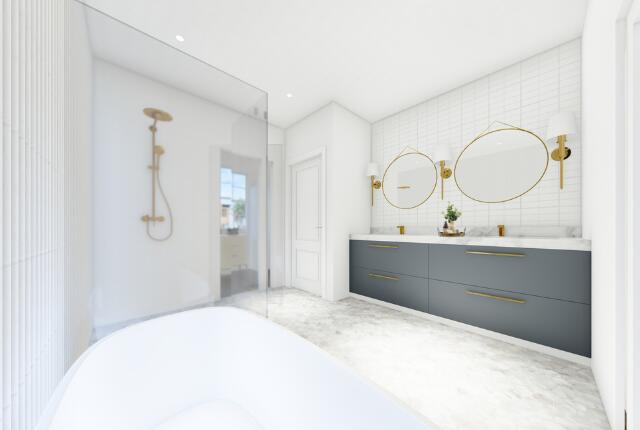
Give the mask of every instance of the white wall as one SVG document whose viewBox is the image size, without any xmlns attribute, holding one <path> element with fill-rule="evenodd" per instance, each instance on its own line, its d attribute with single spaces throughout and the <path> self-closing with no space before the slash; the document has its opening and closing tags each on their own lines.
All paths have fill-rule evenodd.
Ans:
<svg viewBox="0 0 640 430">
<path fill-rule="evenodd" d="M 219 205 L 219 168 L 222 150 L 262 160 L 259 186 L 261 215 L 266 213 L 264 169 L 266 150 L 266 123 L 239 114 L 205 100 L 97 59 L 95 63 L 94 131 L 95 293 L 95 325 L 102 326 L 178 309 L 218 298 L 220 270 Z M 150 106 L 166 110 L 174 116 L 173 122 L 159 122 L 157 140 L 167 150 L 161 161 L 160 177 L 174 214 L 174 235 L 167 242 L 155 242 L 147 238 L 141 216 L 150 213 L 151 202 L 149 165 L 150 161 L 150 119 L 142 114 L 142 108 Z M 261 216 L 255 247 L 259 251 L 260 281 L 264 285 L 266 268 L 266 217 Z M 159 214 L 167 215 L 160 197 L 158 202 Z M 156 230 L 160 235 L 169 223 L 165 223 Z"/>
<path fill-rule="evenodd" d="M 628 238 L 627 274 L 628 272 L 626 302 L 627 306 L 626 355 L 626 406 L 629 429 L 640 430 L 640 291 L 638 287 L 640 275 L 640 200 L 637 196 L 640 189 L 640 152 L 638 148 L 640 144 L 640 0 L 633 0 L 627 19 L 627 74 L 626 79 L 628 93 L 626 116 L 627 138 L 627 210 L 626 228 L 629 233 Z"/>
<path fill-rule="evenodd" d="M 494 121 L 500 121 L 530 130 L 544 139 L 549 116 L 561 111 L 573 111 L 580 122 L 581 102 L 581 65 L 580 40 L 577 39 L 480 78 L 373 124 L 372 157 L 379 164 L 382 176 L 387 165 L 408 145 L 431 155 L 438 144 L 446 143 L 451 145 L 454 158 L 448 167 L 453 167 L 455 159 L 463 148 Z M 568 142 L 573 154 L 565 164 L 565 190 L 559 190 L 559 164 L 551 160 L 543 180 L 532 190 L 522 197 L 505 203 L 489 204 L 474 201 L 464 196 L 457 187 L 452 177 L 445 182 L 445 200 L 440 199 L 440 185 L 428 201 L 416 209 L 402 210 L 391 206 L 380 192 L 376 192 L 371 227 L 393 229 L 397 225 L 427 227 L 432 231 L 442 224 L 442 212 L 450 200 L 464 213 L 459 223 L 463 226 L 488 227 L 504 224 L 509 227 L 548 226 L 568 226 L 573 234 L 580 235 L 581 215 L 581 149 L 580 136 L 571 136 Z"/>
<path fill-rule="evenodd" d="M 367 165 L 371 155 L 371 124 L 339 105 L 334 103 L 333 108 L 334 129 L 332 141 L 327 150 L 327 241 L 328 257 L 327 263 L 328 299 L 337 300 L 347 297 L 349 290 L 349 233 L 369 233 L 371 223 L 370 188 L 370 179 L 365 176 Z"/>
<path fill-rule="evenodd" d="M 621 46 L 618 39 L 617 20 L 623 0 L 590 0 L 583 35 L 583 127 L 583 235 L 592 240 L 592 368 L 609 420 L 614 430 L 622 429 L 624 424 L 624 363 L 623 359 L 624 315 L 623 295 L 624 289 L 624 192 L 624 141 L 619 134 L 616 118 L 622 115 L 617 83 L 621 83 L 619 59 Z"/>
<path fill-rule="evenodd" d="M 286 157 L 288 163 L 292 160 L 297 160 L 301 157 L 319 148 L 328 147 L 333 138 L 334 123 L 333 119 L 333 115 L 335 107 L 335 103 L 331 103 L 309 115 L 285 130 Z"/>
<path fill-rule="evenodd" d="M 84 17 L 74 1 L 28 2 L 4 0 L 0 9 L 0 58 L 2 130 L 0 160 L 0 254 L 3 263 L 0 272 L 0 328 L 3 334 L 0 349 L 0 429 L 32 429 L 59 381 L 77 356 L 87 347 L 91 330 L 90 318 L 91 262 L 90 147 L 91 125 L 91 59 Z"/>
<path fill-rule="evenodd" d="M 370 228 L 370 197 L 369 180 L 365 175 L 366 166 L 370 158 L 371 127 L 369 123 L 336 103 L 331 103 L 313 113 L 286 130 L 285 135 L 287 165 L 317 149 L 324 148 L 326 160 L 326 226 L 326 285 L 324 297 L 329 300 L 340 300 L 348 295 L 349 281 L 349 233 L 368 233 Z M 290 264 L 290 229 L 286 235 L 286 262 Z M 286 274 L 286 282 L 290 286 L 291 280 L 289 268 Z M 290 220 L 290 205 L 287 203 L 287 219 Z"/>
</svg>

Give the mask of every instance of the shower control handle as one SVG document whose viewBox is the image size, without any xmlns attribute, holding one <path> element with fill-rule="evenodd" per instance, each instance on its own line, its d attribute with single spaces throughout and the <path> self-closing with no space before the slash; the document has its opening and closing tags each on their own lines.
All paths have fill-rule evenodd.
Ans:
<svg viewBox="0 0 640 430">
<path fill-rule="evenodd" d="M 141 220 L 144 222 L 163 222 L 165 221 L 165 217 L 163 216 L 153 216 L 145 215 L 141 217 Z"/>
</svg>

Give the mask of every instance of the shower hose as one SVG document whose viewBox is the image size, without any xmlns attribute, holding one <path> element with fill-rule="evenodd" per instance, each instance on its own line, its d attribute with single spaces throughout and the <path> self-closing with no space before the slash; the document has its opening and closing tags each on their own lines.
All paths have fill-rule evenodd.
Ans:
<svg viewBox="0 0 640 430">
<path fill-rule="evenodd" d="M 169 231 L 167 235 L 163 237 L 157 237 L 153 236 L 150 230 L 150 222 L 146 222 L 146 232 L 149 238 L 155 241 L 161 242 L 169 239 L 173 234 L 173 219 L 172 210 L 170 204 L 162 186 L 159 173 L 160 169 L 160 158 L 158 155 L 157 164 L 157 169 L 153 170 L 152 174 L 156 175 L 156 182 L 158 186 L 158 189 L 167 208 L 168 213 L 169 227 Z"/>
</svg>

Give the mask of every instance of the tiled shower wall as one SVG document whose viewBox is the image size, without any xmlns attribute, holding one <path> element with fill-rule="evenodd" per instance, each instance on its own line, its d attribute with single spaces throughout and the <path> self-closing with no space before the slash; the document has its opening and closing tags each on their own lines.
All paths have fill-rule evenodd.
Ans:
<svg viewBox="0 0 640 430">
<path fill-rule="evenodd" d="M 438 143 L 450 143 L 455 158 L 465 146 L 494 121 L 500 121 L 533 131 L 544 139 L 549 118 L 558 111 L 571 111 L 575 113 L 580 130 L 581 96 L 581 39 L 576 39 L 484 77 L 374 123 L 372 131 L 372 159 L 380 165 L 381 174 L 392 159 L 406 147 L 411 146 L 430 155 Z M 565 179 L 564 190 L 559 189 L 559 163 L 550 160 L 548 169 L 542 181 L 531 191 L 522 197 L 505 203 L 489 204 L 476 202 L 464 196 L 458 189 L 452 177 L 445 182 L 445 198 L 441 200 L 439 183 L 434 193 L 426 203 L 415 209 L 397 209 L 387 203 L 381 192 L 376 191 L 372 217 L 372 229 L 391 228 L 400 225 L 434 228 L 442 224 L 442 213 L 448 201 L 453 203 L 464 213 L 457 224 L 470 227 L 494 227 L 498 224 L 504 224 L 508 227 L 563 226 L 573 227 L 579 234 L 581 223 L 581 159 L 580 136 L 569 137 L 568 144 L 573 153 L 565 164 Z M 549 152 L 554 148 L 554 144 L 548 144 Z"/>
</svg>

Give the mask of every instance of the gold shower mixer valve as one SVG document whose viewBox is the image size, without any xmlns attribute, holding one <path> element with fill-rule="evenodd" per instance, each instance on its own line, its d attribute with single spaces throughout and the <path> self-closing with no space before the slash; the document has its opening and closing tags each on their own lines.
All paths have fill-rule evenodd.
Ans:
<svg viewBox="0 0 640 430">
<path fill-rule="evenodd" d="M 163 216 L 153 216 L 145 215 L 141 217 L 141 220 L 144 222 L 163 222 L 165 221 L 165 217 Z"/>
</svg>

